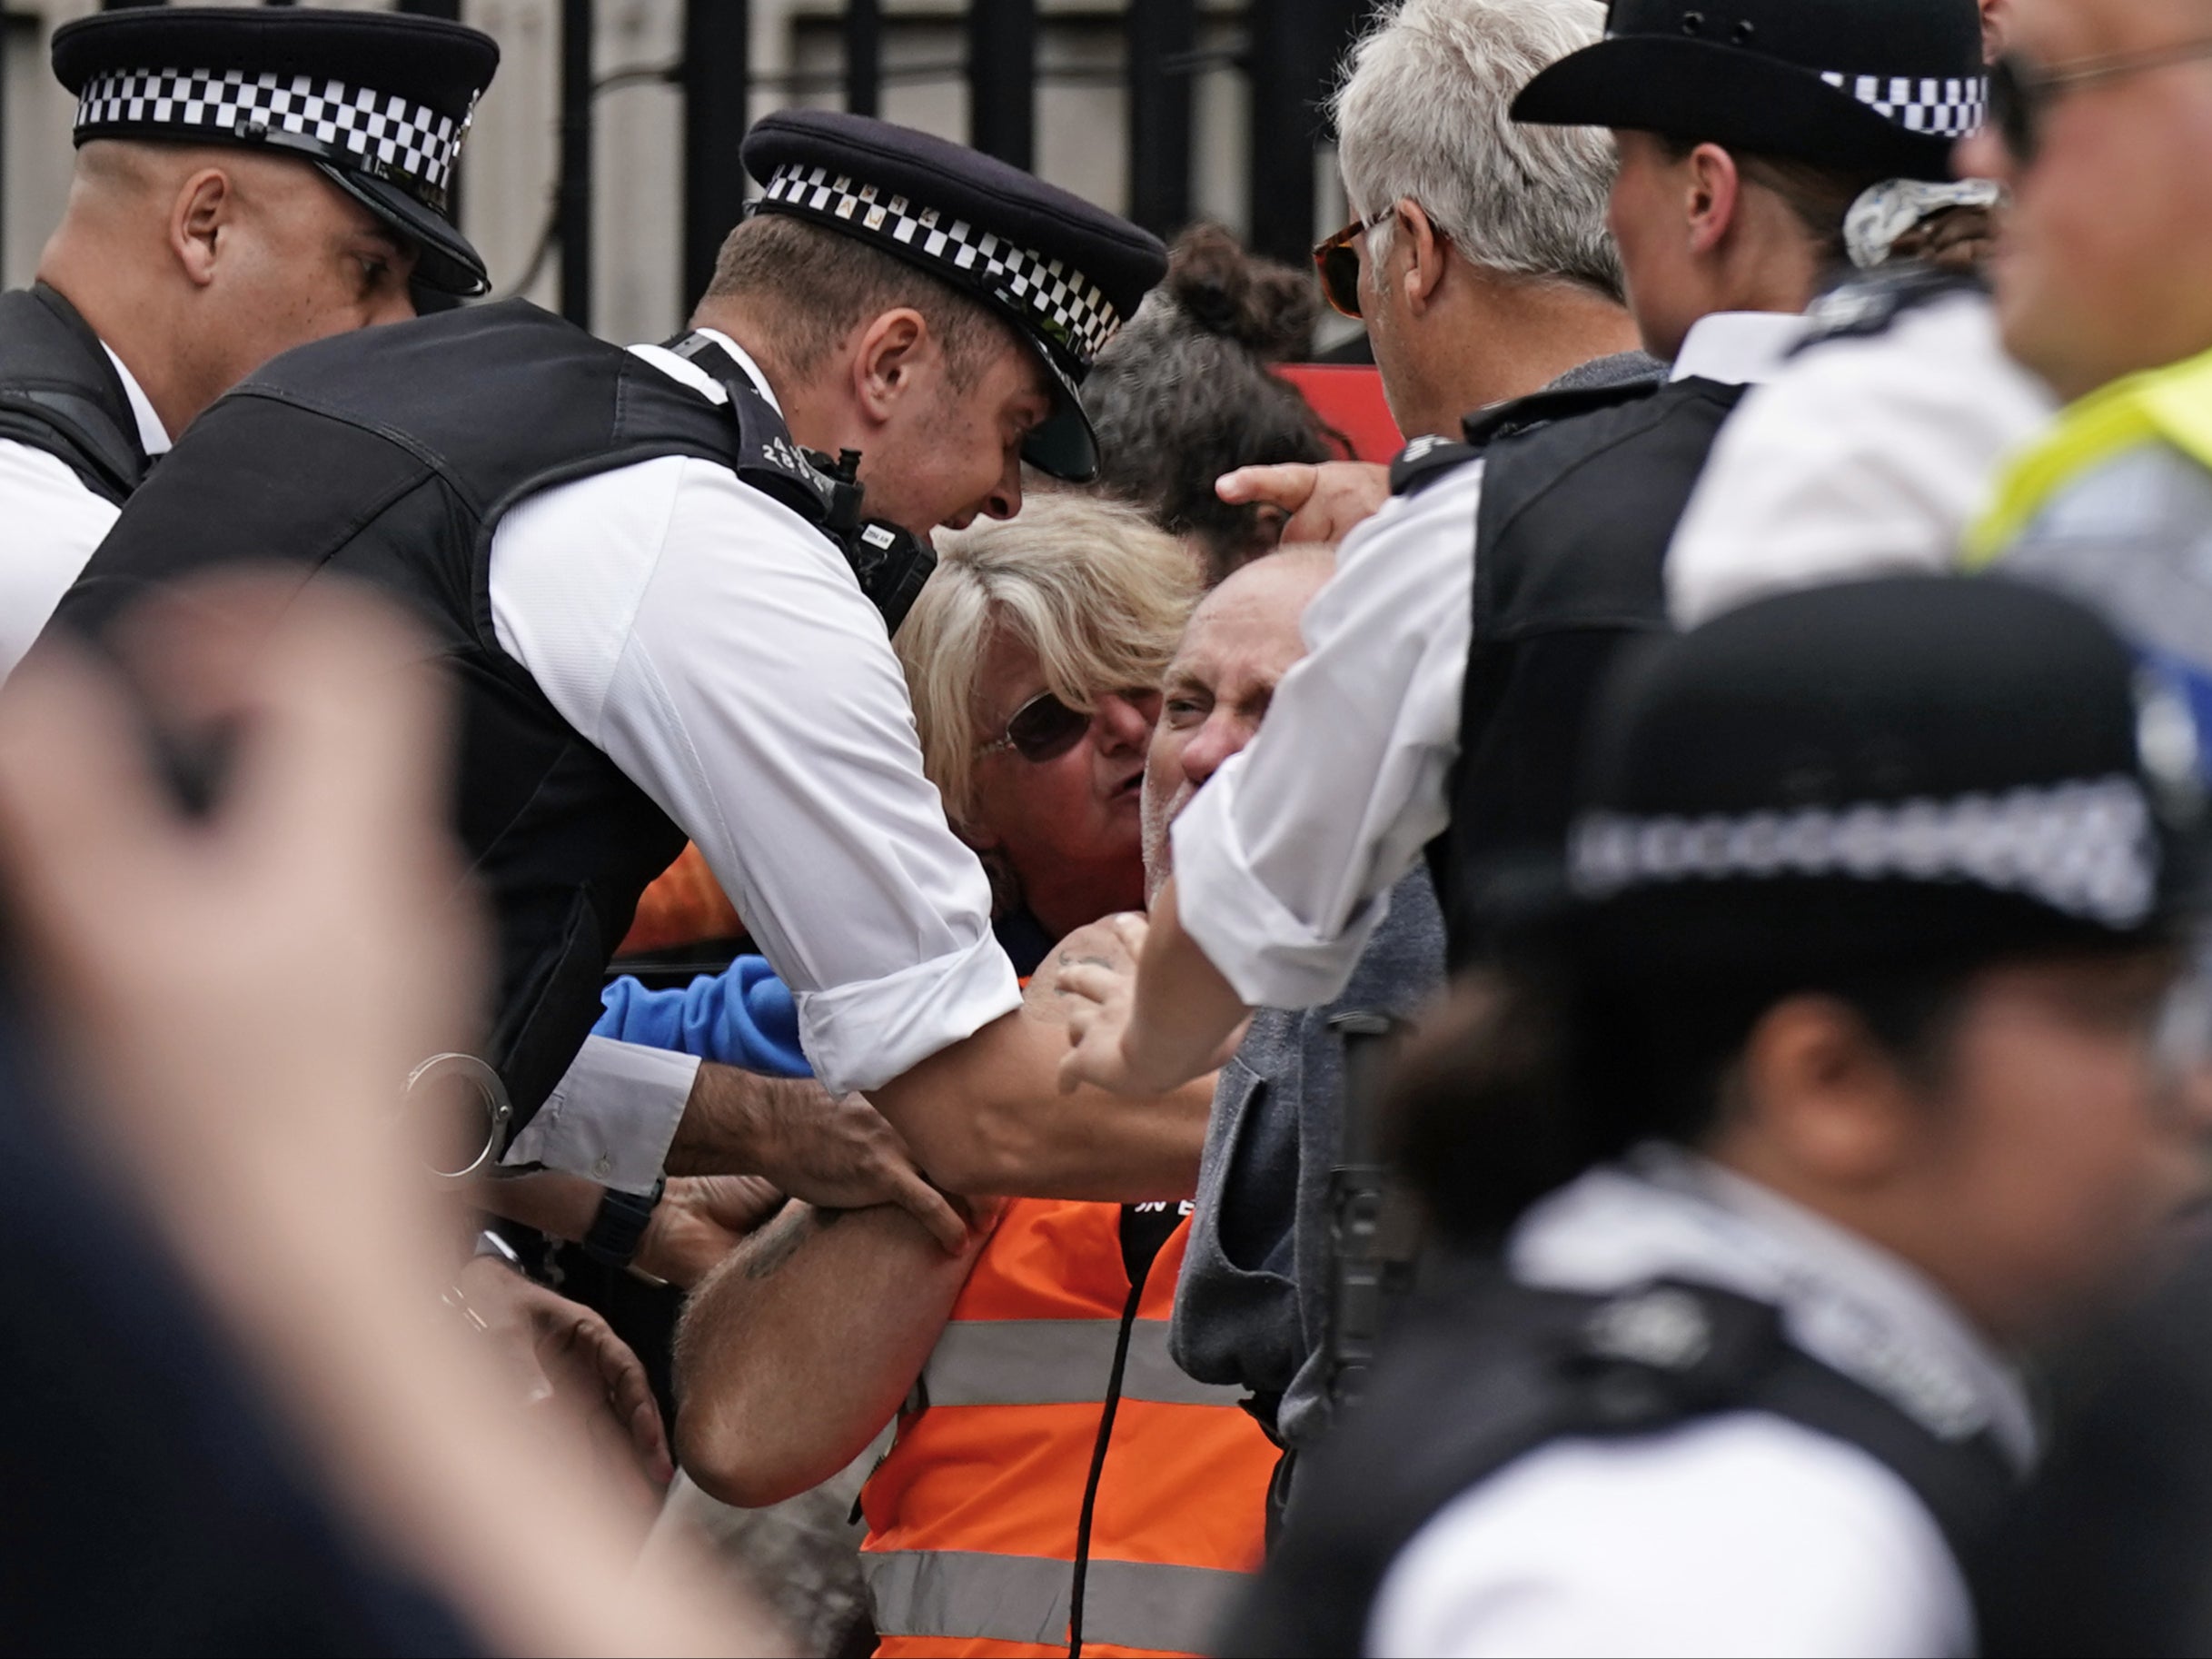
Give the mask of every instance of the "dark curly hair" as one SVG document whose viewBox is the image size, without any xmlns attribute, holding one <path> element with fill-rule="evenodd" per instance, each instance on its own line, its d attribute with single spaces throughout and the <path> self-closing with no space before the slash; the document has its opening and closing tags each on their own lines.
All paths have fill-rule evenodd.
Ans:
<svg viewBox="0 0 2212 1659">
<path fill-rule="evenodd" d="M 1218 476 L 1243 465 L 1331 460 L 1349 451 L 1295 389 L 1269 370 L 1306 353 L 1319 312 L 1319 293 L 1308 274 L 1249 254 L 1221 226 L 1201 224 L 1177 238 L 1165 282 L 1101 355 L 1086 385 L 1083 399 L 1097 430 L 1103 462 L 1097 487 L 1135 503 L 1168 531 L 1197 539 L 1205 551 L 1209 584 L 1275 544 L 1277 528 L 1255 507 L 1225 505 L 1214 492 Z"/>
</svg>

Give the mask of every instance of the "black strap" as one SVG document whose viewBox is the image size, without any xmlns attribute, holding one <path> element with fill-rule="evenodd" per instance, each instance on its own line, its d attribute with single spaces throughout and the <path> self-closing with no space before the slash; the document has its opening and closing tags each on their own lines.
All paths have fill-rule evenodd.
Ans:
<svg viewBox="0 0 2212 1659">
<path fill-rule="evenodd" d="M 138 487 L 151 463 L 137 438 L 136 422 L 122 382 L 94 332 L 63 295 L 42 282 L 27 292 L 4 296 L 13 333 L 0 373 L 0 436 L 40 449 L 68 463 L 88 488 L 119 506 Z"/>
<path fill-rule="evenodd" d="M 1764 1411 L 1865 1450 L 1915 1490 L 1959 1555 L 1982 1532 L 2019 1478 L 1984 1425 L 1930 1422 L 1929 1411 L 1916 1416 L 1896 1399 L 1829 1366 L 1787 1339 L 1781 1313 L 1772 1305 L 1707 1286 L 1662 1279 L 1592 1305 L 1562 1358 L 1563 1371 L 1580 1386 L 1561 1395 L 1562 1415 L 1551 1435 L 1647 1434 L 1674 1422 L 1721 1411 Z"/>
<path fill-rule="evenodd" d="M 610 1187 L 606 1190 L 590 1226 L 580 1244 L 587 1257 L 620 1270 L 630 1266 L 666 1189 L 665 1176 L 647 1194 L 635 1194 Z"/>
<path fill-rule="evenodd" d="M 1420 1207 L 1384 1160 L 1378 1108 L 1386 1069 L 1403 1024 L 1384 1011 L 1362 1008 L 1333 1016 L 1327 1023 L 1343 1046 L 1342 1123 L 1328 1187 L 1329 1276 L 1324 1344 L 1325 1386 L 1333 1410 L 1356 1401 L 1389 1321 L 1411 1287 L 1421 1239 Z"/>
<path fill-rule="evenodd" d="M 1462 422 L 1464 443 L 1478 451 L 1501 438 L 1524 432 L 1552 422 L 1648 398 L 1666 382 L 1662 380 L 1640 378 L 1600 385 L 1547 390 L 1487 406 L 1466 416 Z"/>
<path fill-rule="evenodd" d="M 666 349 L 712 376 L 724 388 L 740 432 L 738 473 L 742 481 L 787 505 L 825 531 L 838 545 L 862 590 L 895 635 L 934 568 L 937 555 L 927 542 L 902 526 L 862 517 L 864 489 L 858 478 L 860 452 L 846 449 L 835 460 L 796 443 L 777 410 L 728 350 L 705 333 L 694 332 L 667 343 Z"/>
<path fill-rule="evenodd" d="M 2014 1475 L 1984 1430 L 1949 1434 L 1791 1346 L 1773 1306 L 1709 1286 L 1661 1279 L 1612 1296 L 1541 1290 L 1512 1282 L 1490 1264 L 1463 1264 L 1458 1283 L 1433 1285 L 1426 1306 L 1395 1330 L 1357 1408 L 1344 1415 L 1314 1456 L 1300 1460 L 1280 1544 L 1218 1645 L 1220 1652 L 1322 1655 L 1357 1651 L 1374 1600 L 1393 1559 L 1431 1518 L 1457 1497 L 1540 1447 L 1562 1439 L 1632 1439 L 1721 1413 L 1768 1412 L 1859 1446 L 1893 1470 L 1919 1496 L 1962 1562 L 1989 1516 L 2014 1489 Z"/>
</svg>

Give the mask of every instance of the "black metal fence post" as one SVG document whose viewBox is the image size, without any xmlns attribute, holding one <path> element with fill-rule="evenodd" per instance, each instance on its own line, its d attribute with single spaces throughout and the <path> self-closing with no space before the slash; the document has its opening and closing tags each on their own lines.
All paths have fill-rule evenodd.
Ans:
<svg viewBox="0 0 2212 1659">
<path fill-rule="evenodd" d="M 1127 28 L 1128 215 L 1137 224 L 1164 237 L 1172 236 L 1190 221 L 1193 100 L 1192 61 L 1196 35 L 1196 0 L 1129 0 Z"/>
<path fill-rule="evenodd" d="M 1304 261 L 1314 238 L 1314 157 L 1323 129 L 1321 110 L 1336 58 L 1366 9 L 1364 0 L 1255 0 L 1250 8 L 1250 243 L 1255 251 L 1295 263 Z"/>
<path fill-rule="evenodd" d="M 558 204 L 560 311 L 566 318 L 587 329 L 590 326 L 592 263 L 591 223 L 592 198 L 593 0 L 561 0 L 560 37 L 560 177 Z"/>
<path fill-rule="evenodd" d="M 682 302 L 687 313 L 709 286 L 721 243 L 743 214 L 746 181 L 739 151 L 749 124 L 749 5 L 746 0 L 687 0 L 684 34 Z"/>
<path fill-rule="evenodd" d="M 970 142 L 975 148 L 1026 169 L 1034 166 L 1037 22 L 1036 0 L 971 0 L 967 15 L 967 71 L 970 102 L 969 122 Z"/>
<path fill-rule="evenodd" d="M 882 28 L 881 0 L 847 0 L 843 25 L 846 78 L 846 106 L 848 112 L 875 117 L 880 114 Z"/>
</svg>

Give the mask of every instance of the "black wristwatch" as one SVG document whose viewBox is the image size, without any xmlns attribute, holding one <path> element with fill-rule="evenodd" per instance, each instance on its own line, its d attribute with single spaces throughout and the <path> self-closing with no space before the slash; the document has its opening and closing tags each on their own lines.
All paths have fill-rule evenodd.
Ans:
<svg viewBox="0 0 2212 1659">
<path fill-rule="evenodd" d="M 580 1245 L 590 1258 L 619 1269 L 630 1267 L 666 1187 L 666 1177 L 661 1177 L 649 1194 L 635 1194 L 610 1188 L 606 1191 L 590 1227 Z"/>
</svg>

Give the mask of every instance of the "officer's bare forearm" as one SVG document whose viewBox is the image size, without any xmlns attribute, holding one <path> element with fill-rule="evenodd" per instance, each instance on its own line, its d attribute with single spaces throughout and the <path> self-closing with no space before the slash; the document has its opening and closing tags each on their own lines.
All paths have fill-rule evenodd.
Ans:
<svg viewBox="0 0 2212 1659">
<path fill-rule="evenodd" d="M 1017 1010 L 923 1061 L 869 1097 L 911 1146 L 918 1162 L 939 1187 L 962 1193 L 1130 1202 L 1187 1197 L 1194 1192 L 1213 1090 L 1210 1077 L 1157 1098 L 1132 1099 L 1089 1088 L 1072 1094 L 1060 1092 L 1057 1065 L 1066 1050 L 1066 1028 Z"/>
<path fill-rule="evenodd" d="M 756 1507 L 804 1492 L 844 1468 L 897 1412 L 931 1350 L 986 1235 L 977 1231 L 959 1257 L 951 1257 L 910 1215 L 891 1206 L 842 1213 L 796 1205 L 722 1263 L 693 1293 L 679 1329 L 676 1352 L 677 1457 L 701 1487 L 725 1502 Z"/>
<path fill-rule="evenodd" d="M 1122 1048 L 1131 1072 L 1156 1087 L 1175 1087 L 1213 1071 L 1220 1063 L 1220 1052 L 1251 1012 L 1193 937 L 1180 925 L 1175 886 L 1171 878 L 1154 902 L 1138 964 L 1132 1010 Z"/>
<path fill-rule="evenodd" d="M 709 1061 L 700 1067 L 669 1150 L 667 1168 L 670 1175 L 758 1175 L 769 1168 L 782 1126 L 794 1117 L 829 1106 L 829 1098 L 812 1078 L 768 1078 Z"/>
</svg>

